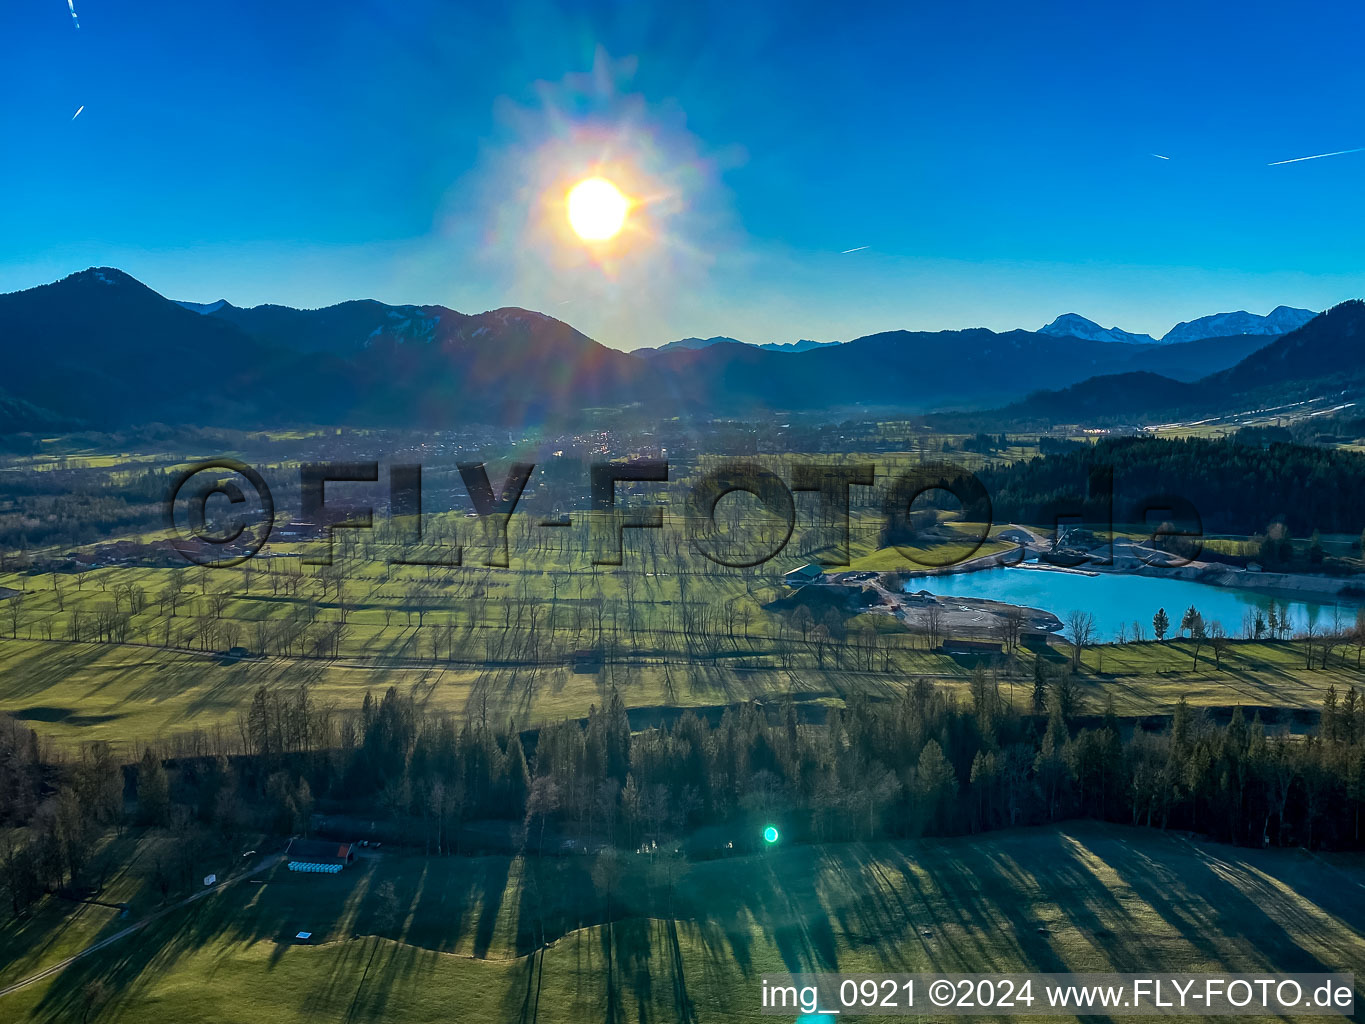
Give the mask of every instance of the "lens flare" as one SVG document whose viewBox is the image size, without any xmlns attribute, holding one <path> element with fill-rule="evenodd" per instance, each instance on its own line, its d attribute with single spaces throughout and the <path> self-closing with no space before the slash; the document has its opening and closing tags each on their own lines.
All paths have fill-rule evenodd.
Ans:
<svg viewBox="0 0 1365 1024">
<path fill-rule="evenodd" d="M 583 241 L 596 242 L 609 240 L 619 233 L 624 225 L 630 202 L 611 181 L 600 177 L 593 177 L 580 182 L 571 189 L 567 197 L 567 212 L 569 221 L 574 230 Z"/>
</svg>

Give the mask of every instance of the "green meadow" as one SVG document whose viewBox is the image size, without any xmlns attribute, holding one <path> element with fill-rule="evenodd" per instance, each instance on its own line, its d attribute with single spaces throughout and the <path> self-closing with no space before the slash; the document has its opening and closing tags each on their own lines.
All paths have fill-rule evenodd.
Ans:
<svg viewBox="0 0 1365 1024">
<path fill-rule="evenodd" d="M 652 648 L 640 634 L 597 661 L 575 663 L 572 637 L 557 638 L 554 655 L 512 656 L 486 664 L 477 663 L 504 632 L 493 626 L 454 640 L 454 660 L 449 655 L 446 626 L 375 625 L 352 635 L 353 647 L 334 655 L 278 654 L 235 660 L 192 646 L 166 648 L 154 643 L 0 639 L 0 710 L 65 744 L 100 739 L 130 747 L 218 729 L 235 734 L 239 716 L 258 687 L 309 687 L 315 701 L 343 709 L 357 708 L 366 691 L 380 692 L 391 686 L 415 693 L 426 708 L 530 726 L 584 715 L 615 687 L 632 708 L 703 707 L 791 695 L 802 701 L 841 702 L 854 693 L 886 698 L 902 690 L 908 678 L 924 677 L 966 696 L 973 663 L 933 651 L 886 616 L 861 615 L 849 629 L 860 646 L 820 654 L 793 629 L 782 639 L 752 630 L 718 651 L 690 648 L 678 635 L 665 635 Z M 1194 705 L 1316 709 L 1330 684 L 1342 691 L 1360 681 L 1352 657 L 1334 657 L 1330 668 L 1307 670 L 1297 643 L 1233 641 L 1218 667 L 1206 644 L 1196 664 L 1190 640 L 1089 647 L 1082 653 L 1078 690 L 1096 712 L 1111 698 L 1119 715 L 1165 715 L 1183 695 Z M 1022 649 L 989 671 L 1002 695 L 1023 709 L 1031 699 L 1035 654 Z M 1064 665 L 1069 649 L 1062 643 L 1048 661 Z M 432 641 L 441 645 L 437 658 L 429 653 Z"/>
<path fill-rule="evenodd" d="M 255 560 L 231 568 L 104 566 L 77 573 L 8 574 L 0 583 L 20 595 L 0 602 L 0 710 L 65 743 L 102 739 L 133 746 L 194 731 L 235 730 L 238 714 L 258 687 L 309 686 L 316 700 L 344 709 L 358 706 L 365 692 L 395 687 L 415 693 L 426 707 L 528 726 L 584 714 L 614 687 L 635 708 L 707 707 L 772 696 L 836 703 L 855 693 L 885 697 L 919 676 L 964 692 L 974 664 L 939 652 L 883 610 L 863 612 L 793 595 L 779 574 L 804 562 L 824 536 L 794 538 L 785 554 L 756 568 L 732 568 L 701 557 L 688 543 L 685 525 L 669 518 L 663 531 L 624 531 L 622 566 L 592 564 L 603 543 L 587 529 L 537 530 L 529 516 L 512 517 L 505 567 L 484 565 L 499 553 L 497 537 L 459 517 L 438 518 L 419 553 L 449 555 L 456 541 L 464 550 L 460 567 L 395 564 L 414 553 L 393 540 L 396 527 L 336 533 L 333 565 L 312 565 L 326 544 L 277 539 Z M 1300 644 L 1232 641 L 1216 665 L 1212 648 L 1179 640 L 1089 647 L 1081 655 L 1077 684 L 1095 711 L 1111 698 L 1120 715 L 1165 714 L 1183 694 L 1196 705 L 1316 708 L 1329 684 L 1341 690 L 1357 682 L 1356 652 L 1340 646 L 1327 663 L 1307 668 Z M 1021 648 L 989 669 L 1003 696 L 1024 708 L 1031 697 L 1035 654 Z M 877 548 L 874 524 L 855 518 L 849 554 L 857 568 L 898 569 L 908 564 L 895 548 Z M 964 551 L 963 526 L 948 519 L 926 551 L 936 560 Z M 747 548 L 764 539 L 765 524 L 743 516 L 721 521 Z M 1071 652 L 1056 640 L 1049 659 L 1063 665 Z M 1010 547 L 992 536 L 977 554 Z M 231 647 L 248 651 L 248 657 L 223 657 Z"/>
<path fill-rule="evenodd" d="M 952 839 L 792 847 L 683 866 L 658 855 L 623 855 L 611 873 L 584 855 L 559 858 L 426 858 L 383 852 L 335 876 L 297 875 L 278 867 L 162 918 L 130 938 L 74 962 L 61 976 L 0 997 L 5 1020 L 70 1021 L 92 1007 L 102 1022 L 379 1020 L 712 1021 L 759 1019 L 760 983 L 765 973 L 960 971 L 1356 971 L 1365 970 L 1365 887 L 1359 886 L 1360 857 L 1230 849 L 1145 830 L 1080 823 Z M 6 980 L 53 960 L 82 940 L 125 927 L 155 905 L 134 895 L 129 919 L 70 921 L 86 911 L 35 917 L 25 942 L 43 951 L 6 971 Z"/>
</svg>

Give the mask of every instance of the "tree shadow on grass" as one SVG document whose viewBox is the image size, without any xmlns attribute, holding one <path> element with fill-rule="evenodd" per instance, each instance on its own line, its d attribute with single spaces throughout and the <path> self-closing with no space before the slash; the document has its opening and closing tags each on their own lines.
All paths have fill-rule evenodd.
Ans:
<svg viewBox="0 0 1365 1024">
<path fill-rule="evenodd" d="M 613 922 L 591 881 L 590 858 L 426 858 L 387 854 L 333 876 L 293 874 L 277 867 L 260 887 L 245 881 L 158 920 L 134 936 L 70 966 L 40 999 L 37 1017 L 51 1022 L 80 1019 L 83 986 L 98 980 L 129 1008 L 190 955 L 228 962 L 261 941 L 274 942 L 263 968 L 271 971 L 292 955 L 294 931 L 312 930 L 314 943 L 339 944 L 318 961 L 319 969 L 297 993 L 299 1009 L 310 1017 L 382 1021 L 423 997 L 423 981 L 440 969 L 442 953 L 515 962 L 493 976 L 503 1020 L 537 1020 L 547 942 L 560 999 L 566 978 L 578 979 L 576 999 L 611 1021 L 694 1020 L 697 985 L 715 1000 L 774 956 L 793 974 L 858 969 L 871 962 L 885 970 L 1037 971 L 1188 970 L 1196 963 L 1236 970 L 1323 971 L 1350 969 L 1365 959 L 1365 891 L 1346 884 L 1337 868 L 1305 854 L 1201 846 L 1147 830 L 1079 823 L 1062 829 L 1025 829 L 976 838 L 789 848 L 731 860 L 695 863 L 671 895 L 635 860 L 613 903 Z"/>
<path fill-rule="evenodd" d="M 1308 888 L 1301 874 L 1293 871 L 1294 853 L 1287 851 L 1267 858 L 1263 853 L 1197 843 L 1173 837 L 1162 837 L 1161 845 L 1140 850 L 1127 843 L 1102 839 L 1088 844 L 1095 855 L 1103 860 L 1208 964 L 1247 970 L 1270 968 L 1278 972 L 1322 972 L 1359 966 L 1365 954 L 1361 933 L 1365 912 L 1359 892 L 1320 878 Z M 1256 865 L 1266 861 L 1274 875 Z"/>
</svg>

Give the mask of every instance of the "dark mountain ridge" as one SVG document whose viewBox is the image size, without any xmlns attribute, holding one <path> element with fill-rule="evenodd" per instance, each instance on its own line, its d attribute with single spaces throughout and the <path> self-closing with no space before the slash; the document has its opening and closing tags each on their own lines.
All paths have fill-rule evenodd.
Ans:
<svg viewBox="0 0 1365 1024">
<path fill-rule="evenodd" d="M 129 422 L 151 417 L 192 421 L 196 415 L 223 415 L 242 404 L 243 370 L 271 362 L 270 354 L 258 341 L 229 323 L 197 314 L 169 301 L 126 274 L 111 268 L 92 268 L 48 285 L 0 296 L 0 347 L 7 373 L 3 384 L 13 396 L 67 419 L 98 423 Z M 217 382 L 214 388 L 202 387 L 209 380 Z"/>
<path fill-rule="evenodd" d="M 887 331 L 836 345 L 787 352 L 721 339 L 699 348 L 675 347 L 643 357 L 608 348 L 551 316 L 514 307 L 468 315 L 439 305 L 390 305 L 365 298 L 310 311 L 269 304 L 243 309 L 225 301 L 203 304 L 172 302 L 116 269 L 93 268 L 49 285 L 0 296 L 0 351 L 13 371 L 4 383 L 12 397 L 56 417 L 102 426 L 150 421 L 249 426 L 332 423 L 445 427 L 461 424 L 574 423 L 590 408 L 640 406 L 657 415 L 751 415 L 763 411 L 874 410 L 912 412 L 1000 403 L 1043 388 L 1072 385 L 1093 376 L 1139 373 L 1192 381 L 1229 368 L 1270 340 L 1259 336 L 1208 339 L 1164 346 L 1097 341 L 1023 331 L 997 333 L 983 328 L 938 332 Z"/>
<path fill-rule="evenodd" d="M 799 408 L 840 405 L 920 411 L 968 403 L 978 406 L 1051 386 L 1071 384 L 1099 374 L 1140 371 L 1193 380 L 1233 364 L 1265 342 L 1265 338 L 1210 339 L 1166 346 L 1095 341 L 1023 331 L 998 333 L 982 328 L 957 331 L 931 332 L 890 331 L 864 337 L 836 346 L 794 354 L 770 352 L 739 344 L 719 343 L 699 349 L 658 352 L 649 364 L 676 377 L 706 383 L 710 401 L 725 411 L 743 411 L 746 407 Z"/>
<path fill-rule="evenodd" d="M 984 425 L 998 427 L 1003 423 L 1074 422 L 1137 422 L 1227 414 L 1231 412 L 1276 407 L 1302 401 L 1335 396 L 1345 399 L 1365 392 L 1365 300 L 1348 300 L 1321 314 L 1304 325 L 1256 349 L 1232 365 L 1190 382 L 1155 373 L 1100 375 L 1062 389 L 1035 392 L 1023 400 L 976 416 Z"/>
</svg>

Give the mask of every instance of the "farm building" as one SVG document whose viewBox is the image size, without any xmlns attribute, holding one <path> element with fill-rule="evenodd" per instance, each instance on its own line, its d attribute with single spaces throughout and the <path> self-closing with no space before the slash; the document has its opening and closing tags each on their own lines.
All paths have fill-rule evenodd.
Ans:
<svg viewBox="0 0 1365 1024">
<path fill-rule="evenodd" d="M 339 873 L 346 865 L 354 862 L 355 857 L 352 844 L 331 842 L 316 840 L 293 839 L 286 850 L 287 865 L 289 870 L 298 872 L 332 874 Z"/>
<path fill-rule="evenodd" d="M 323 530 L 315 524 L 307 521 L 294 520 L 287 523 L 277 531 L 280 538 L 298 539 L 315 539 L 323 536 Z"/>
<path fill-rule="evenodd" d="M 782 578 L 787 585 L 795 587 L 820 581 L 824 575 L 824 569 L 813 563 L 809 563 L 785 573 Z"/>
</svg>

